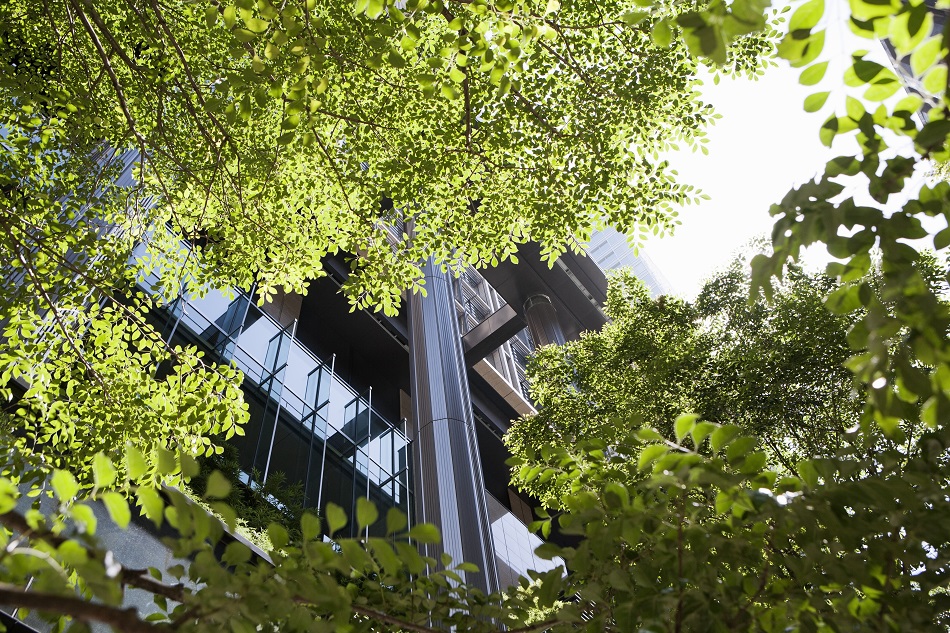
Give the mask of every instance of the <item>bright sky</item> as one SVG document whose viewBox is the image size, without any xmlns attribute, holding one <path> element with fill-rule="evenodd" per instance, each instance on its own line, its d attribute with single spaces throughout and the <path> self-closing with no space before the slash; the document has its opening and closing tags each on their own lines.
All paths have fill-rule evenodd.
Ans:
<svg viewBox="0 0 950 633">
<path fill-rule="evenodd" d="M 681 224 L 672 237 L 648 239 L 644 249 L 671 283 L 676 294 L 691 299 L 697 294 L 704 280 L 731 260 L 737 251 L 757 236 L 770 234 L 773 221 L 767 212 L 771 204 L 780 200 L 790 188 L 814 177 L 829 159 L 843 152 L 837 146 L 834 152 L 820 144 L 818 130 L 833 108 L 843 111 L 844 95 L 840 87 L 842 74 L 851 49 L 863 47 L 872 51 L 869 57 L 885 64 L 883 52 L 878 42 L 859 40 L 845 30 L 840 21 L 834 20 L 822 58 L 832 60 L 824 81 L 818 86 L 801 86 L 798 81 L 799 71 L 782 62 L 756 81 L 723 79 L 718 86 L 707 80 L 702 90 L 704 97 L 723 117 L 709 131 L 709 156 L 686 151 L 670 157 L 682 180 L 699 187 L 712 200 L 680 209 Z M 809 114 L 803 111 L 804 97 L 821 90 L 833 91 L 825 107 L 820 113 Z M 827 255 L 815 248 L 812 259 L 827 260 Z"/>
</svg>

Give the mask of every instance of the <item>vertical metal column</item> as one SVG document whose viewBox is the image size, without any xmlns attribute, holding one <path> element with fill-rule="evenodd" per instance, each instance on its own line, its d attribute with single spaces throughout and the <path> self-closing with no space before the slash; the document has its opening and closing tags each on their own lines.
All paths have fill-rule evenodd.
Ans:
<svg viewBox="0 0 950 633">
<path fill-rule="evenodd" d="M 552 344 L 563 345 L 565 340 L 555 309 L 549 297 L 543 294 L 536 294 L 529 297 L 524 304 L 524 309 L 529 331 L 536 347 Z"/>
<path fill-rule="evenodd" d="M 424 554 L 440 561 L 442 552 L 449 553 L 454 563 L 469 562 L 479 566 L 480 572 L 462 574 L 466 581 L 489 593 L 497 590 L 498 585 L 484 484 L 474 424 L 474 420 L 450 276 L 430 259 L 423 267 L 427 296 L 412 294 L 409 299 L 409 332 L 413 409 L 414 417 L 412 442 L 416 521 L 434 523 L 442 533 L 442 544 L 425 546 Z"/>
</svg>

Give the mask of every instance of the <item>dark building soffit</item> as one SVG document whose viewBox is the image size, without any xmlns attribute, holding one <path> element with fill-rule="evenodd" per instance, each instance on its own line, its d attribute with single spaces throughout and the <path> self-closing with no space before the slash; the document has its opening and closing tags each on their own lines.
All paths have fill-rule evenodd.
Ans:
<svg viewBox="0 0 950 633">
<path fill-rule="evenodd" d="M 521 245 L 518 253 L 519 263 L 503 262 L 496 267 L 488 268 L 479 271 L 509 305 L 523 315 L 523 304 L 530 296 L 540 293 L 549 296 L 555 308 L 565 336 L 568 340 L 576 339 L 582 331 L 599 330 L 607 320 L 602 308 L 606 301 L 607 291 L 606 276 L 593 260 L 586 256 L 569 252 L 562 255 L 552 267 L 541 260 L 540 247 L 534 243 Z"/>
</svg>

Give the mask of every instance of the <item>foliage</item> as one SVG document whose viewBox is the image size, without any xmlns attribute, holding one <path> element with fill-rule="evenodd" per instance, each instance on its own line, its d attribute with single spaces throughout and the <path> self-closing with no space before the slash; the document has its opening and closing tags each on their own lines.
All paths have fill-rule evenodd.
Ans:
<svg viewBox="0 0 950 633">
<path fill-rule="evenodd" d="M 209 455 L 222 449 L 211 442 L 211 436 L 230 437 L 239 432 L 248 415 L 239 386 L 239 372 L 231 368 L 207 366 L 195 350 L 167 349 L 158 334 L 146 324 L 142 310 L 117 304 L 100 307 L 97 303 L 70 309 L 65 300 L 39 320 L 27 310 L 17 310 L 3 325 L 4 346 L 0 351 L 0 395 L 10 403 L 0 414 L 3 447 L 11 462 L 6 466 L 19 476 L 44 478 L 52 468 L 69 469 L 85 484 L 91 483 L 93 455 L 102 452 L 114 458 L 122 455 L 126 446 L 134 446 L 139 458 L 130 470 L 122 472 L 136 482 L 157 485 L 163 481 L 157 464 L 181 456 Z M 162 362 L 166 370 L 163 378 L 154 375 Z M 180 480 L 177 474 L 168 484 Z"/>
<path fill-rule="evenodd" d="M 926 433 L 910 442 L 878 441 L 876 458 L 869 461 L 862 433 L 851 433 L 833 457 L 802 462 L 800 477 L 784 477 L 764 467 L 766 456 L 736 427 L 697 421 L 696 415 L 675 420 L 675 442 L 648 428 L 622 439 L 607 455 L 601 442 L 554 448 L 555 474 L 572 482 L 563 513 L 539 522 L 544 533 L 556 519 L 565 533 L 583 536 L 577 547 L 542 546 L 539 555 L 562 557 L 566 565 L 524 581 L 520 591 L 488 596 L 462 584 L 469 565 L 446 562 L 444 571 L 418 554 L 414 543 L 438 538 L 433 527 L 423 524 L 404 532 L 405 520 L 396 510 L 381 518 L 370 502 L 359 503 L 356 519 L 362 527 L 384 520 L 391 538 L 343 539 L 331 545 L 320 536 L 340 529 L 348 519 L 338 507 L 328 507 L 326 523 L 305 514 L 300 525 L 302 540 L 292 543 L 283 527 L 271 524 L 269 561 L 256 560 L 247 546 L 231 541 L 213 554 L 223 527 L 174 491 L 167 503 L 146 488 L 137 491 L 146 513 L 158 523 L 169 521 L 180 535 L 166 540 L 177 557 L 191 556 L 191 565 L 168 570 L 184 584 L 169 584 L 143 570 L 128 569 L 94 543 L 95 522 L 89 523 L 89 498 L 66 472 L 58 470 L 51 480 L 63 515 L 21 514 L 14 508 L 17 489 L 4 478 L 0 495 L 0 522 L 24 535 L 4 548 L 0 596 L 5 602 L 113 625 L 119 631 L 215 631 L 226 625 L 242 631 L 262 626 L 289 631 L 361 630 L 492 631 L 502 624 L 518 632 L 574 630 L 580 623 L 595 630 L 759 630 L 763 631 L 863 629 L 941 631 L 949 624 L 942 550 L 948 540 L 945 467 L 946 429 Z M 145 623 L 120 606 L 123 593 L 134 589 L 154 594 L 157 611 Z M 129 510 L 121 496 L 108 497 L 93 490 L 119 524 L 128 522 Z M 218 473 L 208 478 L 207 499 L 229 495 L 227 480 Z M 81 573 L 85 600 L 78 599 L 68 579 L 58 572 L 64 565 Z M 616 478 L 616 465 L 633 461 L 641 476 Z M 30 576 L 35 580 L 28 593 L 11 590 Z M 546 621 L 533 621 L 539 609 L 551 615 Z"/>
<path fill-rule="evenodd" d="M 864 91 L 863 99 L 846 98 L 844 111 L 822 127 L 823 141 L 842 135 L 858 140 L 860 154 L 830 161 L 823 176 L 794 190 L 771 211 L 777 218 L 772 253 L 753 260 L 753 288 L 771 295 L 773 278 L 805 245 L 823 241 L 837 261 L 827 271 L 842 284 L 826 300 L 833 312 L 854 320 L 847 340 L 855 354 L 846 364 L 868 393 L 859 426 L 833 455 L 796 463 L 796 476 L 776 474 L 738 428 L 680 416 L 673 423 L 673 440 L 646 428 L 606 449 L 604 442 L 552 446 L 536 474 L 567 486 L 563 513 L 538 525 L 545 534 L 556 519 L 564 530 L 584 536 L 574 549 L 545 546 L 543 555 L 561 555 L 568 570 L 533 575 L 538 590 L 531 594 L 484 596 L 463 584 L 466 566 L 426 573 L 437 561 L 425 561 L 407 538 L 397 515 L 385 517 L 395 547 L 387 540 L 340 540 L 338 550 L 321 538 L 343 524 L 340 509 L 328 510 L 325 525 L 305 515 L 300 543 L 289 544 L 285 528 L 270 528 L 272 566 L 255 561 L 240 543 L 226 545 L 220 560 L 214 557 L 221 526 L 174 492 L 168 504 L 150 487 L 116 475 L 138 473 L 137 454 L 91 456 L 92 481 L 84 488 L 68 470 L 55 469 L 48 480 L 60 504 L 23 513 L 14 508 L 19 491 L 11 478 L 0 479 L 0 519 L 6 544 L 0 556 L 0 601 L 131 630 L 947 630 L 947 448 L 950 445 L 950 313 L 923 269 L 911 239 L 931 238 L 938 254 L 950 245 L 950 228 L 931 232 L 920 218 L 949 218 L 950 184 L 925 185 L 895 210 L 884 208 L 922 159 L 947 160 L 947 37 L 929 36 L 932 19 L 923 2 L 852 2 L 848 27 L 865 37 L 888 36 L 940 102 L 919 130 L 912 117 L 922 101 L 914 96 L 866 110 L 901 89 L 895 73 L 855 54 L 845 82 Z M 584 235 L 564 200 L 577 201 L 582 214 L 601 204 L 612 221 L 638 219 L 636 210 L 620 212 L 608 199 L 617 192 L 595 187 L 586 193 L 572 178 L 611 163 L 612 141 L 631 120 L 625 103 L 576 86 L 563 93 L 532 55 L 564 37 L 519 39 L 503 28 L 525 19 L 525 25 L 545 25 L 542 10 L 561 18 L 557 1 L 542 8 L 503 3 L 413 5 L 408 11 L 374 0 L 355 5 L 357 15 L 329 5 L 312 43 L 313 82 L 328 81 L 325 94 L 313 111 L 343 103 L 365 123 L 412 119 L 405 137 L 370 138 L 375 127 L 358 123 L 323 167 L 339 166 L 342 181 L 364 193 L 363 214 L 308 217 L 316 234 L 330 225 L 348 240 L 347 227 L 370 227 L 382 193 L 396 201 L 392 211 L 421 217 L 453 205 L 460 242 L 479 243 L 472 225 L 499 239 L 496 253 L 474 251 L 476 257 L 504 256 L 504 247 L 528 234 L 551 239 L 574 232 Z M 155 3 L 108 12 L 102 4 L 6 4 L 3 48 L 6 63 L 21 50 L 30 62 L 16 61 L 21 74 L 3 75 L 23 109 L 8 123 L 8 145 L 27 148 L 3 157 L 24 167 L 2 185 L 15 204 L 46 205 L 35 228 L 59 235 L 55 210 L 61 195 L 32 196 L 33 159 L 41 188 L 47 186 L 60 106 L 80 110 L 72 143 L 79 149 L 60 157 L 86 156 L 104 138 L 123 125 L 155 165 L 180 160 L 177 171 L 155 169 L 145 175 L 150 187 L 169 173 L 169 207 L 183 230 L 207 241 L 204 261 L 239 262 L 247 275 L 267 276 L 286 262 L 286 243 L 263 244 L 266 232 L 248 230 L 231 214 L 230 195 L 239 181 L 243 204 L 296 241 L 300 234 L 286 229 L 302 198 L 287 197 L 290 208 L 267 203 L 278 199 L 259 166 L 280 155 L 274 122 L 283 120 L 303 147 L 293 40 L 281 40 L 317 7 L 269 17 L 271 5 L 231 12 L 222 4 L 207 13 L 209 30 L 233 37 L 201 41 L 207 54 L 189 57 L 197 40 L 168 36 Z M 171 539 L 177 555 L 193 557 L 187 568 L 168 570 L 190 582 L 161 585 L 144 572 L 123 567 L 109 552 L 96 547 L 88 503 L 96 499 L 123 525 L 131 513 L 124 498 L 107 489 L 116 484 L 135 499 L 154 521 L 176 525 L 181 537 Z M 666 15 L 666 7 L 643 2 L 652 19 L 621 31 L 662 45 L 681 40 L 693 52 L 726 62 L 726 47 L 737 37 L 764 28 L 763 5 L 752 0 L 715 4 Z M 221 161 L 204 178 L 215 175 L 206 223 L 188 204 L 206 200 L 184 186 L 215 144 L 175 134 L 210 135 L 215 120 L 227 120 L 227 104 L 206 106 L 187 87 L 195 76 L 207 82 L 206 61 L 220 59 L 225 47 L 245 56 L 235 62 L 242 83 L 203 84 L 205 104 L 225 94 L 240 94 L 259 122 L 220 135 Z M 538 170 L 532 186 L 499 188 L 511 171 L 479 172 L 476 157 L 451 159 L 453 145 L 438 145 L 443 126 L 470 127 L 474 139 L 478 124 L 535 139 L 517 147 L 525 152 L 504 157 Z M 778 53 L 803 69 L 804 84 L 819 80 L 828 66 L 821 60 L 823 0 L 808 0 L 792 16 Z M 454 61 L 427 73 L 419 92 L 445 93 L 445 100 L 408 97 L 394 114 L 385 99 L 372 100 L 362 90 L 381 90 L 376 78 L 391 78 L 401 63 L 416 72 L 417 55 L 386 48 L 416 29 L 403 48 Z M 565 137 L 581 128 L 596 140 L 571 156 L 555 133 L 518 125 L 548 111 L 494 111 L 535 89 L 559 100 L 547 105 L 555 110 L 579 101 L 593 118 L 558 119 Z M 597 28 L 581 34 L 593 69 L 625 90 L 628 73 L 615 38 Z M 459 64 L 459 49 L 504 66 L 480 122 L 469 104 L 478 82 Z M 412 278 L 411 263 L 390 272 L 380 262 L 391 261 L 382 241 L 354 241 L 365 273 L 377 265 L 387 283 Z M 413 263 L 450 239 L 438 230 L 448 224 L 419 222 L 419 243 L 403 241 L 401 252 Z M 148 623 L 118 605 L 127 588 L 158 595 L 158 616 Z M 417 144 L 424 159 L 401 171 L 364 148 Z M 83 90 L 81 108 L 34 78 L 66 69 Z M 154 463 L 157 476 L 196 475 L 194 458 L 160 452 Z M 526 220 L 499 232 L 491 214 L 511 203 Z M 311 257 L 302 239 L 288 270 L 292 289 L 300 285 L 306 272 L 293 264 Z M 916 155 L 885 153 L 891 134 L 913 140 Z M 567 5 L 565 19 L 595 16 L 606 5 Z M 208 477 L 209 499 L 230 493 L 224 477 Z M 873 246 L 881 251 L 879 285 L 867 280 Z M 4 200 L 4 244 L 13 244 L 11 203 Z M 520 628 L 538 609 L 554 609 L 554 619 Z M 362 502 L 356 520 L 363 526 L 378 520 L 374 509 Z M 422 542 L 435 537 L 431 526 L 415 526 L 407 537 Z M 184 8 L 177 24 L 194 26 L 195 4 Z M 672 197 L 662 176 L 645 187 Z M 818 108 L 830 95 L 822 92 L 806 101 L 806 109 Z M 320 64 L 340 64 L 345 69 L 327 79 Z M 65 255 L 39 239 L 44 259 Z M 273 183 L 287 182 L 290 165 L 274 170 Z M 869 192 L 873 203 L 856 202 L 851 192 Z M 470 218 L 459 200 L 478 200 Z M 279 56 L 271 58 L 261 41 L 270 39 Z M 58 117 L 32 117 L 39 105 Z M 214 115 L 191 117 L 190 109 L 207 108 Z M 249 168 L 237 179 L 237 153 Z M 551 149 L 549 165 L 533 147 Z M 264 82 L 278 94 L 254 93 Z M 367 299 L 383 295 L 368 284 Z"/>
<path fill-rule="evenodd" d="M 692 198 L 692 187 L 676 182 L 658 153 L 679 141 L 698 147 L 712 114 L 695 91 L 696 63 L 680 43 L 652 44 L 650 35 L 680 10 L 662 5 L 636 12 L 619 0 L 565 4 L 536 0 L 503 4 L 411 0 L 400 8 L 388 2 L 238 0 L 206 3 L 115 0 L 13 1 L 0 7 L 0 100 L 5 131 L 4 212 L 14 221 L 21 205 L 31 206 L 48 222 L 59 216 L 55 201 L 66 195 L 77 198 L 97 219 L 113 221 L 124 205 L 91 196 L 109 176 L 100 162 L 85 159 L 106 147 L 138 149 L 139 198 L 161 197 L 161 205 L 138 205 L 132 225 L 170 225 L 200 246 L 183 265 L 193 278 L 223 287 L 256 288 L 266 298 L 276 287 L 299 291 L 322 273 L 321 261 L 327 253 L 350 252 L 354 270 L 346 289 L 357 305 L 395 311 L 402 290 L 420 285 L 419 263 L 431 256 L 442 262 L 484 265 L 511 257 L 519 243 L 536 239 L 552 259 L 603 219 L 629 231 L 668 231 L 676 222 L 672 206 Z M 772 43 L 767 37 L 749 36 L 729 61 L 734 72 L 755 72 Z"/>
<path fill-rule="evenodd" d="M 530 465 L 515 472 L 514 482 L 552 507 L 559 507 L 563 489 L 552 487 L 549 479 L 528 484 L 524 476 L 550 461 L 532 459 L 542 447 L 597 440 L 612 447 L 630 431 L 616 421 L 625 418 L 658 429 L 671 440 L 674 434 L 672 421 L 681 411 L 693 411 L 708 420 L 729 421 L 766 443 L 771 464 L 794 474 L 794 464 L 803 458 L 824 456 L 835 450 L 844 431 L 858 423 L 864 402 L 844 364 L 851 355 L 846 333 L 855 319 L 826 311 L 823 298 L 839 286 L 832 278 L 792 267 L 771 300 L 749 301 L 750 281 L 747 256 L 741 256 L 705 284 L 694 304 L 666 296 L 652 300 L 645 286 L 628 271 L 610 277 L 606 310 L 611 321 L 599 332 L 591 332 L 563 346 L 541 348 L 530 362 L 528 376 L 539 413 L 519 419 L 506 434 L 506 443 L 514 455 L 527 460 Z M 932 259 L 922 258 L 932 277 L 940 271 Z M 872 284 L 880 283 L 879 270 L 867 274 Z"/>
<path fill-rule="evenodd" d="M 825 456 L 837 449 L 844 431 L 858 423 L 864 402 L 864 392 L 844 365 L 851 354 L 846 337 L 854 318 L 830 313 L 824 306 L 824 298 L 841 284 L 821 273 L 809 273 L 791 265 L 781 286 L 777 287 L 771 301 L 749 301 L 750 285 L 747 256 L 736 259 L 728 269 L 706 284 L 696 301 L 697 315 L 707 320 L 712 352 L 694 391 L 694 410 L 706 419 L 734 422 L 746 432 L 763 440 L 774 463 L 794 472 L 793 464 L 804 458 Z M 880 280 L 880 270 L 872 269 L 866 277 L 874 284 Z"/>
<path fill-rule="evenodd" d="M 538 239 L 551 259 L 602 220 L 633 229 L 666 231 L 676 222 L 672 206 L 692 198 L 692 188 L 677 182 L 658 153 L 678 141 L 699 147 L 712 113 L 695 92 L 697 64 L 682 45 L 652 44 L 651 25 L 674 8 L 631 14 L 623 1 L 561 8 L 535 1 L 516 8 L 414 0 L 406 5 L 304 0 L 219 2 L 102 0 L 13 1 L 0 3 L 0 258 L 0 397 L 17 403 L 3 411 L 2 430 L 17 434 L 16 457 L 39 469 L 68 468 L 87 484 L 90 460 L 99 450 L 115 458 L 128 441 L 140 447 L 146 463 L 142 476 L 151 477 L 161 450 L 196 455 L 220 450 L 209 437 L 239 432 L 247 414 L 241 401 L 239 372 L 210 364 L 192 349 L 168 349 L 146 319 L 149 311 L 177 298 L 184 288 L 255 287 L 266 300 L 277 287 L 304 292 L 328 253 L 349 253 L 353 269 L 345 288 L 354 304 L 395 312 L 403 289 L 420 286 L 419 264 L 431 256 L 446 264 L 487 264 L 513 256 L 518 243 Z M 755 36 L 736 49 L 727 72 L 754 73 L 772 44 L 768 36 Z M 164 273 L 154 295 L 141 294 L 135 282 L 156 269 Z M 130 263 L 135 244 L 147 245 L 148 255 Z M 593 7 L 600 21 L 586 19 Z"/>
<path fill-rule="evenodd" d="M 300 482 L 289 483 L 285 474 L 279 470 L 273 471 L 261 486 L 248 486 L 240 481 L 240 468 L 236 449 L 231 445 L 225 444 L 221 455 L 215 455 L 199 460 L 200 472 L 181 489 L 192 501 L 204 505 L 206 510 L 214 512 L 213 508 L 201 499 L 201 493 L 207 488 L 209 476 L 216 472 L 221 474 L 232 483 L 229 494 L 221 500 L 231 508 L 236 516 L 235 531 L 263 549 L 270 549 L 271 545 L 267 533 L 267 526 L 272 523 L 278 523 L 286 527 L 290 539 L 295 542 L 301 538 L 299 526 L 304 510 L 304 494 Z M 260 473 L 253 471 L 250 480 L 257 482 L 264 480 Z"/>
<path fill-rule="evenodd" d="M 703 357 L 708 354 L 708 344 L 695 325 L 696 311 L 687 303 L 671 296 L 653 300 L 644 284 L 628 270 L 611 277 L 605 309 L 609 321 L 600 332 L 584 332 L 579 339 L 560 346 L 546 346 L 535 351 L 529 363 L 528 372 L 532 398 L 541 413 L 514 426 L 508 437 L 509 447 L 538 445 L 543 441 L 572 443 L 591 437 L 601 437 L 610 443 L 620 432 L 609 419 L 626 410 L 650 424 L 661 424 L 691 406 L 690 384 L 702 370 Z M 530 424 L 522 431 L 521 423 Z"/>
</svg>

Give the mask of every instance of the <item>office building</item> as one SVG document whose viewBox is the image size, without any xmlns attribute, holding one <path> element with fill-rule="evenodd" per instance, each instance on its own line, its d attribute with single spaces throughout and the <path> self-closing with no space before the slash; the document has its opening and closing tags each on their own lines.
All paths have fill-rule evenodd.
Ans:
<svg viewBox="0 0 950 633">
<path fill-rule="evenodd" d="M 601 268 L 586 256 L 566 253 L 551 267 L 541 260 L 538 246 L 527 244 L 519 252 L 520 264 L 506 263 L 482 272 L 467 268 L 458 279 L 429 263 L 425 268 L 427 296 L 409 295 L 400 313 L 392 317 L 366 311 L 353 312 L 339 289 L 350 271 L 343 257 L 329 257 L 324 263 L 329 276 L 311 283 L 308 295 L 278 294 L 271 303 L 259 307 L 253 294 L 232 288 L 192 288 L 152 314 L 153 323 L 171 345 L 195 345 L 217 362 L 235 364 L 244 374 L 243 392 L 251 414 L 243 436 L 230 440 L 239 460 L 241 484 L 254 488 L 277 476 L 301 492 L 304 507 L 321 515 L 331 502 L 353 515 L 357 498 L 369 497 L 383 513 L 390 507 L 399 508 L 415 521 L 435 523 L 443 533 L 443 544 L 425 552 L 437 559 L 443 550 L 459 561 L 474 562 L 482 571 L 468 574 L 468 581 L 490 591 L 509 587 L 530 569 L 545 570 L 555 565 L 533 555 L 541 540 L 528 529 L 536 502 L 509 486 L 508 452 L 500 439 L 514 418 L 534 412 L 524 375 L 527 358 L 536 345 L 564 342 L 605 324 L 606 278 Z M 133 524 L 128 531 L 108 530 L 100 533 L 119 557 L 131 557 L 136 566 L 171 564 L 167 549 L 144 528 Z M 661 276 L 641 259 L 632 263 L 656 293 L 665 289 Z M 626 264 L 614 235 L 594 245 L 595 254 L 610 255 Z M 153 288 L 159 272 L 139 280 L 143 289 Z M 132 258 L 144 257 L 148 249 L 141 243 Z M 119 181 L 132 184 L 131 167 Z"/>
<path fill-rule="evenodd" d="M 583 256 L 566 256 L 553 269 L 540 261 L 540 253 L 530 245 L 520 254 L 520 265 L 504 265 L 481 274 L 470 268 L 459 280 L 430 264 L 426 268 L 428 296 L 413 295 L 395 318 L 364 311 L 351 313 L 346 299 L 338 291 L 349 269 L 341 258 L 327 259 L 328 277 L 312 283 L 306 296 L 283 294 L 261 308 L 247 294 L 234 289 L 212 289 L 205 294 L 180 297 L 156 316 L 156 324 L 171 343 L 196 345 L 223 362 L 232 362 L 245 373 L 244 392 L 252 414 L 244 437 L 234 439 L 245 485 L 259 485 L 279 471 L 287 483 L 301 486 L 305 505 L 322 514 L 328 502 L 340 505 L 352 515 L 357 497 L 369 497 L 382 511 L 395 506 L 420 521 L 436 523 L 443 532 L 443 547 L 428 553 L 437 557 L 443 548 L 457 560 L 475 562 L 483 571 L 468 580 L 490 590 L 507 587 L 530 569 L 545 569 L 553 565 L 532 555 L 540 540 L 527 530 L 534 502 L 508 486 L 508 455 L 500 439 L 512 419 L 532 412 L 523 371 L 534 340 L 552 344 L 602 325 L 606 283 L 600 268 Z M 142 286 L 149 287 L 157 279 L 145 278 Z"/>
<path fill-rule="evenodd" d="M 638 278 L 646 284 L 653 298 L 672 293 L 672 286 L 660 270 L 642 248 L 639 253 L 635 253 L 629 244 L 626 236 L 610 226 L 594 233 L 587 249 L 588 254 L 604 272 L 624 268 L 630 268 Z"/>
<path fill-rule="evenodd" d="M 307 295 L 279 294 L 272 302 L 259 307 L 253 294 L 232 288 L 192 288 L 152 314 L 153 324 L 171 345 L 195 345 L 211 359 L 236 365 L 244 374 L 243 392 L 251 414 L 243 436 L 230 440 L 239 458 L 241 483 L 256 488 L 278 473 L 285 483 L 302 491 L 304 506 L 320 514 L 333 502 L 354 516 L 356 499 L 368 496 L 384 514 L 389 507 L 399 508 L 415 521 L 436 523 L 444 535 L 441 546 L 428 546 L 427 554 L 439 560 L 441 552 L 477 565 L 481 571 L 467 574 L 467 581 L 489 591 L 507 588 L 530 569 L 545 570 L 555 565 L 532 554 L 541 540 L 528 530 L 535 502 L 509 486 L 508 453 L 500 439 L 512 420 L 534 411 L 525 381 L 525 362 L 535 345 L 564 342 L 605 323 L 606 278 L 594 262 L 582 255 L 564 254 L 553 268 L 541 261 L 538 247 L 528 244 L 519 253 L 519 265 L 507 263 L 481 273 L 469 268 L 459 279 L 430 263 L 425 266 L 427 296 L 409 295 L 400 313 L 392 317 L 366 311 L 353 312 L 339 289 L 350 271 L 343 257 L 329 257 L 324 263 L 329 276 L 312 282 Z M 167 549 L 143 527 L 133 525 L 129 531 L 104 531 L 107 546 L 141 566 L 172 564 Z M 159 272 L 139 280 L 143 290 L 153 288 Z M 131 155 L 120 183 L 132 184 Z M 143 243 L 132 256 L 143 257 L 147 249 Z"/>
</svg>

